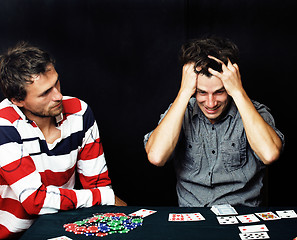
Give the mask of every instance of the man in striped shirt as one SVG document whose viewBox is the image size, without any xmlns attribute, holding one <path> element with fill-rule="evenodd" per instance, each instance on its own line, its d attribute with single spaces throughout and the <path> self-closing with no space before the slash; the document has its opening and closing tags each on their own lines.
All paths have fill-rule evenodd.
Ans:
<svg viewBox="0 0 297 240">
<path fill-rule="evenodd" d="M 11 49 L 5 54 L 1 56 L 0 65 L 0 82 L 3 94 L 6 98 L 0 104 L 0 239 L 17 237 L 32 224 L 37 215 L 50 213 L 54 213 L 60 210 L 67 210 L 96 205 L 127 205 L 122 200 L 115 196 L 112 189 L 96 121 L 90 108 L 85 102 L 73 97 L 66 97 L 61 94 L 59 77 L 54 66 L 55 61 L 48 53 L 38 48 L 22 43 Z M 74 189 L 76 173 L 78 175 L 83 189 Z"/>
</svg>

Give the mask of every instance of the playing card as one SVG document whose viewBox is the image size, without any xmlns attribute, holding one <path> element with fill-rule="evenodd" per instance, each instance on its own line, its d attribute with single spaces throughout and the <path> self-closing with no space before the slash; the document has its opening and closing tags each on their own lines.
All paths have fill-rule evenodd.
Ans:
<svg viewBox="0 0 297 240">
<path fill-rule="evenodd" d="M 148 216 L 156 212 L 155 210 L 153 210 L 141 209 L 137 211 L 130 214 L 128 215 L 133 216 L 138 216 L 143 218 Z"/>
<path fill-rule="evenodd" d="M 258 232 L 254 233 L 240 233 L 239 235 L 242 240 L 257 239 L 268 239 L 270 238 L 267 232 Z"/>
<path fill-rule="evenodd" d="M 72 239 L 66 236 L 60 236 L 62 237 L 57 237 L 49 239 L 47 240 L 72 240 Z"/>
<path fill-rule="evenodd" d="M 263 212 L 261 213 L 254 213 L 262 219 L 265 220 L 277 220 L 281 218 L 274 213 L 272 212 Z"/>
<path fill-rule="evenodd" d="M 248 223 L 259 222 L 260 220 L 253 214 L 249 214 L 245 215 L 241 215 L 236 217 L 243 223 Z"/>
<path fill-rule="evenodd" d="M 170 213 L 169 216 L 168 221 L 198 221 L 205 220 L 205 218 L 199 213 Z"/>
<path fill-rule="evenodd" d="M 265 224 L 260 224 L 258 225 L 242 226 L 240 226 L 238 227 L 241 232 L 244 233 L 258 232 L 269 231 Z"/>
<path fill-rule="evenodd" d="M 286 210 L 282 211 L 276 211 L 277 215 L 281 218 L 297 218 L 297 215 L 295 211 L 293 210 Z"/>
<path fill-rule="evenodd" d="M 184 214 L 180 214 L 170 213 L 169 216 L 168 221 L 185 221 L 185 219 L 183 215 Z"/>
<path fill-rule="evenodd" d="M 218 216 L 217 219 L 220 224 L 237 224 L 238 222 L 237 218 L 234 216 Z"/>
<path fill-rule="evenodd" d="M 229 204 L 223 204 L 221 205 L 216 205 L 212 206 L 211 210 L 217 215 L 236 215 L 238 214 L 236 210 Z"/>
</svg>

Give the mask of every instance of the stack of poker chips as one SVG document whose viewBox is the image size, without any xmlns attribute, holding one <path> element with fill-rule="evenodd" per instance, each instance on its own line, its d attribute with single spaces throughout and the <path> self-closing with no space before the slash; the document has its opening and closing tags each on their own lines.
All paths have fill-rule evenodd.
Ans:
<svg viewBox="0 0 297 240">
<path fill-rule="evenodd" d="M 101 237 L 106 236 L 110 234 L 121 233 L 127 233 L 132 230 L 138 227 L 138 226 L 142 226 L 143 220 L 141 217 L 129 216 L 123 213 L 100 213 L 96 214 L 93 214 L 93 216 L 82 220 L 71 223 L 64 224 L 64 229 L 68 232 L 72 232 L 75 234 L 84 234 L 87 236 L 96 236 Z"/>
</svg>

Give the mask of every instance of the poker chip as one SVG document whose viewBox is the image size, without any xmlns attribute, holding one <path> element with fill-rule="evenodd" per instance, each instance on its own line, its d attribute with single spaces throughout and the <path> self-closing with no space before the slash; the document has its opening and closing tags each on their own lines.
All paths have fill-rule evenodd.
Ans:
<svg viewBox="0 0 297 240">
<path fill-rule="evenodd" d="M 118 231 L 118 233 L 127 233 L 131 230 L 125 229 Z"/>
<path fill-rule="evenodd" d="M 88 218 L 71 223 L 67 223 L 63 225 L 64 229 L 68 232 L 72 232 L 75 234 L 83 234 L 86 236 L 92 236 L 103 237 L 111 234 L 115 234 L 119 233 L 120 234 L 127 233 L 142 225 L 143 223 L 143 218 L 136 216 L 128 216 L 124 213 L 97 213 L 92 216 Z"/>
<path fill-rule="evenodd" d="M 95 236 L 102 237 L 109 235 L 107 234 L 109 233 L 105 233 L 99 232 L 100 233 L 96 233 Z"/>
</svg>

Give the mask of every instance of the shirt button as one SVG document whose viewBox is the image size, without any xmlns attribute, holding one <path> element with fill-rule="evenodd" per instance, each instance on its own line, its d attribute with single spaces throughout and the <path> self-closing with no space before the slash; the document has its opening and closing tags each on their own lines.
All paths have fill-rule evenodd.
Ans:
<svg viewBox="0 0 297 240">
<path fill-rule="evenodd" d="M 215 129 L 212 125 L 212 130 L 216 130 Z"/>
<path fill-rule="evenodd" d="M 215 154 L 215 150 L 212 150 L 212 153 Z"/>
</svg>

